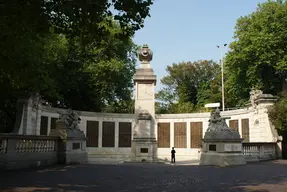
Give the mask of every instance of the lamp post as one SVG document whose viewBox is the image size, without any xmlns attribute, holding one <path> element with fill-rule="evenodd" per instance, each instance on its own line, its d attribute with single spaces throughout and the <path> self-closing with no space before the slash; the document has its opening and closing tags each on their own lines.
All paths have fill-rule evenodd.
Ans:
<svg viewBox="0 0 287 192">
<path fill-rule="evenodd" d="M 220 50 L 221 56 L 220 60 L 221 70 L 221 76 L 222 92 L 222 111 L 225 111 L 225 105 L 224 90 L 224 69 L 223 62 L 224 64 L 223 59 L 223 57 L 222 48 L 227 46 L 227 44 L 222 45 L 224 46 L 218 46 L 217 44 L 217 48 L 221 49 Z"/>
</svg>

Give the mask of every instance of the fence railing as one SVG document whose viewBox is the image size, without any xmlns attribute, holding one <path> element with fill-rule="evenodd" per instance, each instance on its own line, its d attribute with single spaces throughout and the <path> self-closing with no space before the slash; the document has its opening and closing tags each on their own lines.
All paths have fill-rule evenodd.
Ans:
<svg viewBox="0 0 287 192">
<path fill-rule="evenodd" d="M 278 154 L 279 152 L 277 148 L 277 143 L 275 142 L 273 143 L 243 143 L 243 153 L 245 156 L 247 161 L 251 162 L 254 161 L 260 161 L 276 159 L 278 158 Z"/>
</svg>

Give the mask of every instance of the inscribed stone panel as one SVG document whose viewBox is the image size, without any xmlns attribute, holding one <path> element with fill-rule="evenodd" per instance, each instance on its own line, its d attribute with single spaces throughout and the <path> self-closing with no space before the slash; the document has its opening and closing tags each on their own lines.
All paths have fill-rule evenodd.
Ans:
<svg viewBox="0 0 287 192">
<path fill-rule="evenodd" d="M 248 142 L 250 141 L 249 128 L 249 119 L 247 118 L 248 119 L 243 119 L 241 120 L 242 130 L 242 138 L 245 140 L 242 142 Z"/>
<path fill-rule="evenodd" d="M 186 122 L 178 122 L 174 123 L 174 147 L 177 148 L 186 148 Z"/>
<path fill-rule="evenodd" d="M 203 123 L 201 122 L 191 122 L 190 125 L 190 147 L 193 148 L 200 148 L 202 144 L 202 139 Z"/>
<path fill-rule="evenodd" d="M 99 122 L 97 121 L 87 121 L 87 127 L 86 131 L 87 141 L 86 143 L 87 147 L 98 147 L 99 128 Z"/>
<path fill-rule="evenodd" d="M 53 130 L 51 129 L 56 129 L 56 121 L 59 119 L 57 118 L 52 117 L 51 120 L 51 125 L 50 129 Z"/>
<path fill-rule="evenodd" d="M 153 97 L 153 93 L 152 84 L 150 83 L 142 84 L 141 82 L 139 85 L 138 83 L 137 92 L 137 98 L 140 99 L 152 99 Z"/>
<path fill-rule="evenodd" d="M 238 120 L 230 120 L 229 123 L 229 127 L 237 131 L 238 133 L 238 129 L 239 125 Z"/>
<path fill-rule="evenodd" d="M 119 122 L 119 145 L 117 146 L 122 147 L 131 147 L 131 143 L 132 129 L 132 124 L 129 122 Z"/>
<path fill-rule="evenodd" d="M 157 137 L 158 143 L 158 148 L 170 148 L 170 123 L 158 123 L 158 132 L 157 130 L 158 139 Z"/>
<path fill-rule="evenodd" d="M 102 147 L 115 147 L 115 122 L 103 122 L 102 139 Z"/>
<path fill-rule="evenodd" d="M 45 116 L 41 116 L 40 127 L 40 135 L 47 135 L 48 133 L 48 117 Z"/>
</svg>

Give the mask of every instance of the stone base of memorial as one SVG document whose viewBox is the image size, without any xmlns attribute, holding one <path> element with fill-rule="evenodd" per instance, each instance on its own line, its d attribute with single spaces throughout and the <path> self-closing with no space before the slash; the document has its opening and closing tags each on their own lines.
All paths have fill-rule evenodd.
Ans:
<svg viewBox="0 0 287 192">
<path fill-rule="evenodd" d="M 222 118 L 220 115 L 220 111 L 217 109 L 211 113 L 211 115 L 208 128 L 204 136 L 201 156 L 200 159 L 200 165 L 207 165 L 222 166 L 245 165 L 246 161 L 244 156 L 242 152 L 242 142 L 243 140 L 238 132 L 228 127 L 225 121 L 226 118 Z"/>
<path fill-rule="evenodd" d="M 245 165 L 246 161 L 244 156 L 242 152 L 242 143 L 243 139 L 241 139 L 239 133 L 235 131 L 231 132 L 222 131 L 214 132 L 206 132 L 205 136 L 203 140 L 202 152 L 200 160 L 200 165 L 207 165 L 224 166 L 241 165 Z"/>
<path fill-rule="evenodd" d="M 128 160 L 124 162 L 126 163 L 163 163 L 157 159 L 157 141 L 155 137 L 151 136 L 150 132 L 152 124 L 152 118 L 150 114 L 148 113 L 139 113 L 137 119 L 137 123 L 136 125 L 140 131 L 137 135 L 135 135 L 132 141 L 131 154 L 131 158 Z"/>
<path fill-rule="evenodd" d="M 59 136 L 63 142 L 59 142 L 60 147 L 59 145 L 58 159 L 58 163 L 63 164 L 85 164 L 87 161 L 88 157 L 86 149 L 86 139 L 85 135 L 83 131 L 70 129 L 67 129 L 64 122 L 60 120 L 59 119 L 56 123 L 56 129 L 51 131 L 50 135 L 53 136 Z"/>
<path fill-rule="evenodd" d="M 126 161 L 129 162 L 137 162 L 150 163 L 157 162 L 156 154 L 157 150 L 157 142 L 155 138 L 134 138 L 132 142 L 132 153 L 133 155 L 130 161 Z"/>
</svg>

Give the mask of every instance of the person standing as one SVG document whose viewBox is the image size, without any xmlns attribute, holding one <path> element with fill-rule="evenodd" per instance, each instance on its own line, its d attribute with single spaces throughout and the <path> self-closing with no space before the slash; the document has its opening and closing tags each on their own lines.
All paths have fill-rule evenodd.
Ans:
<svg viewBox="0 0 287 192">
<path fill-rule="evenodd" d="M 176 150 L 175 152 L 174 147 L 172 147 L 171 154 L 171 163 L 175 163 L 175 156 Z"/>
</svg>

